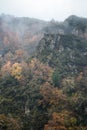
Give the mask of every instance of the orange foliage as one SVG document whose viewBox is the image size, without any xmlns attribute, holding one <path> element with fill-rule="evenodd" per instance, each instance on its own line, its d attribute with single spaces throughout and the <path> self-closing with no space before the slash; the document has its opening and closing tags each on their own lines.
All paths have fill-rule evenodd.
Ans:
<svg viewBox="0 0 87 130">
<path fill-rule="evenodd" d="M 72 114 L 70 112 L 66 111 L 63 111 L 60 113 L 53 112 L 52 116 L 52 120 L 50 120 L 49 119 L 48 124 L 45 125 L 44 130 L 75 130 L 76 127 L 75 126 L 77 122 L 76 118 L 72 117 Z"/>
<path fill-rule="evenodd" d="M 83 72 L 80 72 L 80 73 L 77 78 L 76 81 L 79 82 L 82 80 L 83 76 Z"/>
<path fill-rule="evenodd" d="M 57 88 L 52 87 L 47 81 L 46 83 L 41 86 L 40 92 L 43 97 L 43 99 L 39 102 L 45 105 L 47 104 L 50 105 L 49 111 L 52 111 L 57 109 L 58 111 L 58 107 L 61 107 L 62 110 L 63 105 L 66 101 L 66 97 L 62 92 L 62 90 L 60 90 Z"/>
<path fill-rule="evenodd" d="M 11 71 L 11 65 L 12 65 L 10 61 L 9 61 L 4 65 L 3 65 L 1 69 L 1 73 L 2 77 L 10 75 Z"/>
</svg>

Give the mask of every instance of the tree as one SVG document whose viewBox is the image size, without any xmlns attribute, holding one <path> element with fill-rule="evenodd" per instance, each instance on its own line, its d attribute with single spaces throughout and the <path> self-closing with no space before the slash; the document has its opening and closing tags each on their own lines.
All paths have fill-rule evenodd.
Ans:
<svg viewBox="0 0 87 130">
<path fill-rule="evenodd" d="M 58 69 L 54 71 L 52 77 L 53 83 L 55 87 L 59 87 L 61 82 L 62 76 L 62 75 L 59 69 Z"/>
<path fill-rule="evenodd" d="M 8 77 L 10 75 L 11 71 L 11 65 L 12 67 L 11 61 L 7 61 L 7 63 L 1 67 L 1 77 Z"/>
<path fill-rule="evenodd" d="M 15 79 L 20 80 L 22 79 L 22 67 L 20 63 L 14 63 L 12 66 L 11 71 L 11 75 L 15 77 Z"/>
<path fill-rule="evenodd" d="M 45 125 L 44 130 L 78 130 L 76 129 L 77 119 L 74 117 L 73 116 L 70 112 L 66 111 L 63 111 L 60 113 L 53 112 L 52 115 L 52 119 L 47 122 L 49 123 Z"/>
<path fill-rule="evenodd" d="M 6 115 L 1 114 L 0 117 L 0 130 L 21 130 L 22 126 L 22 125 L 18 120 L 18 119 L 10 117 L 4 116 Z"/>
</svg>

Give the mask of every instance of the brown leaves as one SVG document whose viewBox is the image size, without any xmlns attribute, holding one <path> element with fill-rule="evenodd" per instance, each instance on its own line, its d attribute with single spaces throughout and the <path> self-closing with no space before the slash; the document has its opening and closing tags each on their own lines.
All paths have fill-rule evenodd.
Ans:
<svg viewBox="0 0 87 130">
<path fill-rule="evenodd" d="M 46 65 L 42 63 L 38 60 L 34 58 L 34 60 L 33 58 L 29 64 L 29 68 L 33 75 L 33 77 L 36 81 L 37 78 L 37 80 L 41 80 L 45 82 L 48 82 L 46 81 L 51 82 L 52 72 L 53 72 L 52 68 L 47 65 Z"/>
<path fill-rule="evenodd" d="M 2 114 L 0 116 L 0 130 L 6 129 L 7 130 L 21 130 L 21 125 L 22 127 L 21 123 L 19 123 L 18 119 L 12 118 L 13 117 L 8 117 Z"/>
<path fill-rule="evenodd" d="M 53 112 L 52 115 L 52 120 L 50 120 L 49 119 L 48 124 L 45 125 L 44 130 L 51 130 L 49 129 L 54 130 L 73 130 L 76 128 L 74 126 L 76 125 L 77 121 L 75 117 L 73 117 L 71 113 L 67 111 L 63 111 L 60 113 Z"/>
<path fill-rule="evenodd" d="M 52 87 L 47 81 L 45 84 L 41 86 L 40 92 L 43 97 L 42 102 L 40 102 L 44 105 L 48 105 L 47 104 L 51 107 L 49 107 L 49 111 L 51 112 L 55 110 L 58 111 L 61 107 L 61 111 L 65 106 L 65 102 L 67 101 L 66 97 L 63 93 L 62 90 L 60 90 L 57 88 Z"/>
</svg>

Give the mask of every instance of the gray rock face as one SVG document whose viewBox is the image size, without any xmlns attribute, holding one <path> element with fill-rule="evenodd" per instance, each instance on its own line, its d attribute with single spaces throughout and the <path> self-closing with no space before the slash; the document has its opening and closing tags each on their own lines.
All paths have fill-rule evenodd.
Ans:
<svg viewBox="0 0 87 130">
<path fill-rule="evenodd" d="M 44 36 L 39 43 L 38 47 L 37 48 L 37 56 L 42 62 L 46 62 L 47 63 L 51 66 L 55 68 L 57 67 L 58 68 L 62 68 L 61 70 L 65 69 L 64 72 L 73 74 L 77 73 L 82 70 L 83 67 L 86 66 L 87 66 L 87 40 L 77 36 L 73 35 L 69 34 L 71 35 L 59 34 L 44 34 Z"/>
<path fill-rule="evenodd" d="M 44 34 L 44 38 L 42 38 L 38 47 L 39 47 L 39 51 L 41 52 L 44 48 L 48 48 L 52 50 L 54 49 L 58 49 L 59 50 L 59 47 L 61 36 L 60 34 Z M 60 49 L 64 50 L 63 49 L 63 47 L 61 45 Z"/>
</svg>

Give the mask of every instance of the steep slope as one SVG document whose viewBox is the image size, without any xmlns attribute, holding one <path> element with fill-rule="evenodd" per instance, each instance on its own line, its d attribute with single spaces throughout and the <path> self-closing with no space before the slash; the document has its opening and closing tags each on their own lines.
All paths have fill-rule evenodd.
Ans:
<svg viewBox="0 0 87 130">
<path fill-rule="evenodd" d="M 60 130 L 87 130 L 87 47 L 86 30 L 86 26 L 87 20 L 85 19 L 74 16 L 71 16 L 63 22 L 61 23 L 54 21 L 47 22 L 41 21 L 35 19 L 23 18 L 16 18 L 12 16 L 1 16 L 0 19 L 0 130 L 50 130 L 48 129 L 55 130 L 53 129 Z M 34 53 L 32 57 L 29 57 L 29 53 L 34 50 L 37 45 L 36 53 Z M 84 23 L 85 28 L 78 28 L 78 22 Z M 39 38 L 42 40 L 38 43 Z M 44 34 L 43 38 L 42 38 L 43 32 Z M 81 33 L 76 33 L 77 31 Z M 30 48 L 33 47 L 33 50 Z"/>
<path fill-rule="evenodd" d="M 86 38 L 87 40 L 87 18 L 83 18 L 75 16 L 76 15 L 72 15 L 70 16 L 64 21 L 65 25 L 67 25 L 66 29 L 68 34 L 69 33 L 70 33 L 80 37 Z"/>
<path fill-rule="evenodd" d="M 74 73 L 78 73 L 78 71 L 82 71 L 83 67 L 87 66 L 87 41 L 82 38 L 80 38 L 76 36 L 72 35 L 68 35 L 52 34 L 45 34 L 41 41 L 40 42 L 37 48 L 37 56 L 42 62 L 46 62 L 51 66 L 55 68 L 61 68 L 62 70 L 63 71 L 70 74 Z"/>
<path fill-rule="evenodd" d="M 27 17 L 20 18 L 8 15 L 6 15 L 2 14 L 0 17 L 0 49 L 1 47 L 0 52 L 6 53 L 10 51 L 13 53 L 18 49 L 22 49 L 26 51 L 30 54 L 35 51 L 36 46 L 37 46 L 39 41 L 43 36 L 44 33 L 59 34 L 72 34 L 77 36 L 82 37 L 87 39 L 87 19 L 85 18 L 81 18 L 73 15 L 69 17 L 63 22 L 59 22 L 52 20 L 48 22 L 32 18 L 25 18 Z"/>
<path fill-rule="evenodd" d="M 34 50 L 38 42 L 41 39 L 43 32 L 42 33 L 43 28 L 47 25 L 47 22 L 31 18 L 20 18 L 8 15 L 1 15 L 0 18 L 0 45 L 3 51 L 7 51 L 11 50 L 14 51 L 19 48 L 26 50 L 30 53 Z"/>
<path fill-rule="evenodd" d="M 72 34 L 76 36 L 82 37 L 87 39 L 87 19 L 85 18 L 80 17 L 73 15 L 70 16 L 62 22 L 52 21 L 51 20 L 48 26 L 44 28 L 45 33 L 46 33 L 50 34 L 48 33 L 55 34 L 53 33 L 59 34 L 57 33 L 62 34 Z"/>
</svg>

